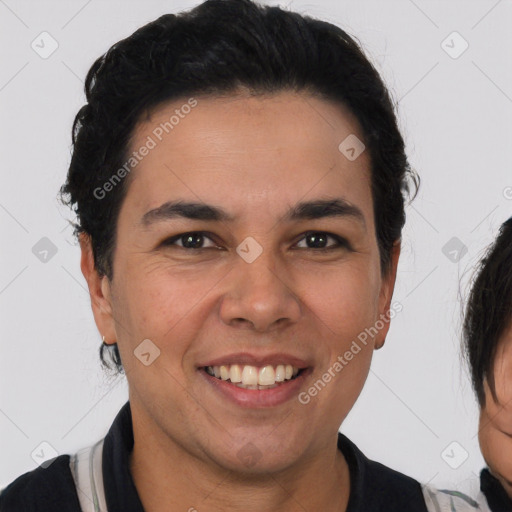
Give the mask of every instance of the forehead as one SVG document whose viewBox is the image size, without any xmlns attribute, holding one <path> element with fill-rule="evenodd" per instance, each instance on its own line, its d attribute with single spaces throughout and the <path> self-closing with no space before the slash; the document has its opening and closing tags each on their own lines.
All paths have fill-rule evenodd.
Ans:
<svg viewBox="0 0 512 512">
<path fill-rule="evenodd" d="M 292 204 L 301 196 L 343 194 L 350 203 L 350 197 L 365 195 L 372 209 L 370 183 L 370 158 L 364 147 L 364 137 L 356 118 L 343 106 L 304 94 L 283 92 L 276 94 L 255 97 L 243 94 L 226 97 L 207 97 L 185 98 L 161 105 L 137 125 L 129 151 L 137 151 L 145 145 L 152 147 L 132 172 L 130 187 L 135 186 L 140 199 L 146 208 L 155 207 L 171 199 L 168 194 L 198 199 L 215 197 L 217 204 L 228 203 L 235 214 L 253 205 L 279 201 Z"/>
</svg>

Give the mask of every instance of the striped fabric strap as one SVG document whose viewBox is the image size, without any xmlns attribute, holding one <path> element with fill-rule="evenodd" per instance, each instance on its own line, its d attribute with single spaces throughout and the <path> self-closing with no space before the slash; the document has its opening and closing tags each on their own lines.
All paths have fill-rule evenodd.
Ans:
<svg viewBox="0 0 512 512">
<path fill-rule="evenodd" d="M 423 493 L 428 512 L 491 512 L 486 499 L 482 492 L 479 491 L 475 499 L 457 491 L 439 490 L 427 485 L 423 486 Z"/>
<path fill-rule="evenodd" d="M 102 463 L 103 438 L 93 446 L 82 449 L 70 458 L 70 467 L 74 480 L 82 512 L 108 512 L 106 504 L 103 482 Z"/>
</svg>

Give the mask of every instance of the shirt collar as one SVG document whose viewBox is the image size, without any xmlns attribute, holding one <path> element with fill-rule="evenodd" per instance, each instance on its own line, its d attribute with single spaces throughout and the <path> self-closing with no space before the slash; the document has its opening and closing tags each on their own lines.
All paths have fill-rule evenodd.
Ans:
<svg viewBox="0 0 512 512">
<path fill-rule="evenodd" d="M 104 440 L 102 466 L 107 510 L 112 511 L 121 510 L 125 512 L 144 512 L 143 508 L 130 472 L 130 456 L 134 444 L 132 419 L 129 401 L 121 408 Z"/>
</svg>

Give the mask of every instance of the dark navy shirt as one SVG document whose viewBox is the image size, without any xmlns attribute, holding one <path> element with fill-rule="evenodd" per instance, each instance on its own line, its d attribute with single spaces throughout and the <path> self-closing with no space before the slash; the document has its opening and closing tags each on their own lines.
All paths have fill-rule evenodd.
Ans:
<svg viewBox="0 0 512 512">
<path fill-rule="evenodd" d="M 489 507 L 492 512 L 512 512 L 512 501 L 499 481 L 491 474 L 487 468 L 481 471 L 480 476 L 480 488 L 487 500 Z"/>
<path fill-rule="evenodd" d="M 349 467 L 350 475 L 350 493 L 347 512 L 427 512 L 420 484 L 413 479 L 366 458 L 360 450 L 346 437 L 340 433 L 338 437 L 338 448 L 342 451 Z M 80 506 L 69 464 L 70 455 L 60 455 L 46 468 L 40 467 L 19 477 L 0 494 L 0 512 L 80 512 Z M 119 412 L 105 438 L 102 464 L 106 501 L 109 512 L 144 512 L 129 469 L 129 458 L 134 444 L 130 405 L 128 401 Z"/>
</svg>

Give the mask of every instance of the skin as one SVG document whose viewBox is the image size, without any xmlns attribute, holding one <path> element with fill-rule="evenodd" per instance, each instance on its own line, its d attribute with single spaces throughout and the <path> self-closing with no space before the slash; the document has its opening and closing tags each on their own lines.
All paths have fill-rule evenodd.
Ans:
<svg viewBox="0 0 512 512">
<path fill-rule="evenodd" d="M 485 405 L 480 409 L 479 440 L 482 453 L 491 473 L 499 480 L 508 495 L 512 500 L 512 323 L 502 337 L 499 342 L 494 363 L 494 372 L 497 401 L 492 396 L 488 383 L 484 382 L 485 396 Z"/>
<path fill-rule="evenodd" d="M 381 272 L 370 184 L 370 159 L 366 151 L 350 162 L 337 147 L 351 133 L 364 140 L 358 122 L 344 107 L 304 94 L 285 92 L 253 98 L 242 91 L 229 97 L 197 97 L 198 105 L 132 170 L 128 191 L 118 218 L 113 281 L 97 275 L 88 237 L 83 235 L 81 268 L 88 282 L 96 324 L 107 341 L 118 343 L 129 386 L 135 440 L 130 469 L 145 510 L 247 511 L 346 510 L 349 491 L 349 469 L 336 445 L 338 429 L 360 394 L 368 373 L 373 350 L 383 345 L 389 322 L 307 406 L 294 398 L 278 406 L 259 409 L 243 408 L 225 399 L 198 375 L 197 364 L 242 350 L 254 354 L 289 353 L 306 360 L 313 370 L 299 391 L 305 391 L 347 350 L 357 335 L 389 311 L 399 254 L 399 243 L 393 248 L 391 269 L 384 276 Z M 235 217 L 233 221 L 219 222 L 172 218 L 144 227 L 140 218 L 148 211 L 176 198 L 221 206 Z M 341 198 L 360 210 L 362 219 L 349 216 L 293 221 L 280 220 L 290 207 L 302 200 Z M 131 149 L 140 147 L 158 124 L 168 119 L 187 99 L 158 107 L 151 117 L 137 126 Z M 323 252 L 304 235 L 308 231 L 336 234 L 349 243 Z M 162 243 L 175 235 L 199 231 L 209 232 L 201 250 L 183 248 L 183 238 L 168 246 Z M 150 339 L 162 353 L 151 365 L 145 366 L 132 354 L 143 339 Z M 264 250 L 250 265 L 237 254 L 236 247 L 250 235 Z M 260 457 L 251 467 L 236 454 L 251 442 Z M 327 238 L 324 246 L 337 247 L 336 239 Z"/>
</svg>

